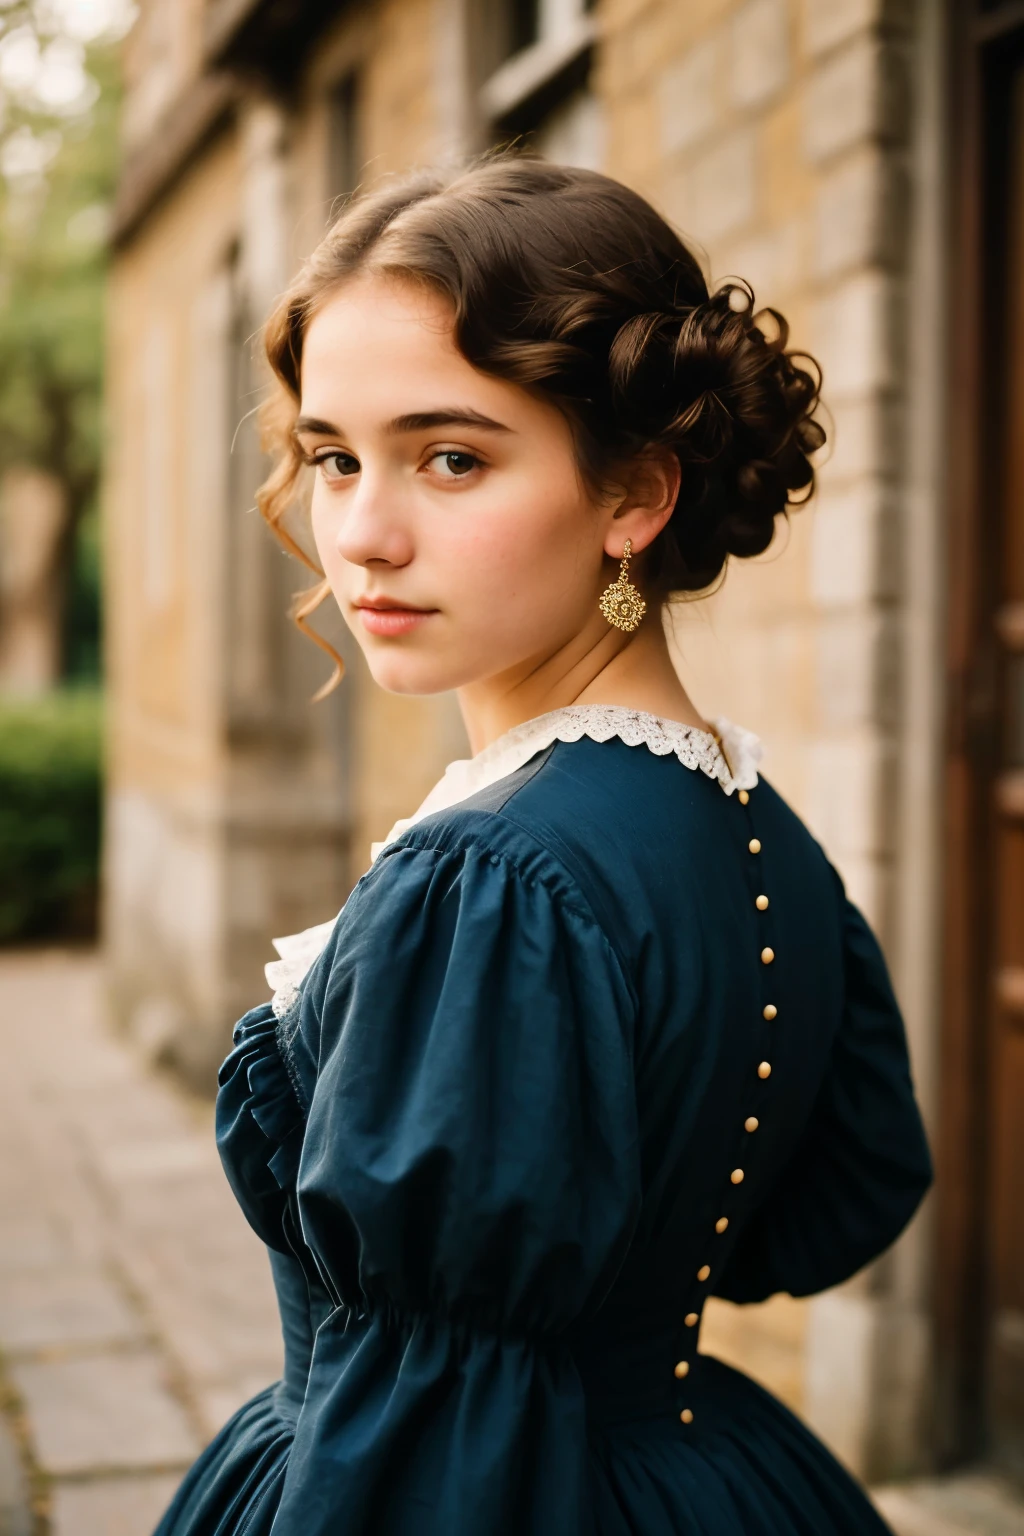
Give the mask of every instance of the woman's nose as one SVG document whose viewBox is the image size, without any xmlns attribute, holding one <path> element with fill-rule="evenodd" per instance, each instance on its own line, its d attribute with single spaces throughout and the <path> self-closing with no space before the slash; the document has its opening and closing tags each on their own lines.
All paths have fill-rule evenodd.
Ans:
<svg viewBox="0 0 1024 1536">
<path fill-rule="evenodd" d="M 414 551 L 407 521 L 402 515 L 397 488 L 387 486 L 383 479 L 366 473 L 364 468 L 354 495 L 346 499 L 347 504 L 338 524 L 335 536 L 336 550 L 347 563 L 364 566 L 376 562 L 398 567 L 408 564 Z"/>
</svg>

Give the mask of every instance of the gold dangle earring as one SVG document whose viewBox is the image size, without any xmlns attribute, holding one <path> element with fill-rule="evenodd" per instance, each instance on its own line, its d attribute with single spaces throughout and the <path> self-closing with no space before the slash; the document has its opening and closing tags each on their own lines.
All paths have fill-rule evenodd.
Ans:
<svg viewBox="0 0 1024 1536">
<path fill-rule="evenodd" d="M 627 538 L 624 546 L 619 575 L 616 581 L 606 588 L 599 601 L 600 610 L 609 624 L 630 634 L 637 629 L 646 612 L 646 604 L 638 589 L 628 578 L 628 567 L 631 556 L 631 541 Z"/>
</svg>

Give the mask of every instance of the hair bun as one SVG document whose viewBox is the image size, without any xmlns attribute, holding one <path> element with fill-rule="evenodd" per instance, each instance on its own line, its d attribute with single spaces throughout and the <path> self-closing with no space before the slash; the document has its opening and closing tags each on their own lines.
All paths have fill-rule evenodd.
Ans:
<svg viewBox="0 0 1024 1536">
<path fill-rule="evenodd" d="M 810 494 L 815 477 L 810 455 L 825 442 L 824 429 L 812 418 L 819 401 L 820 375 L 812 360 L 787 351 L 788 324 L 773 308 L 755 312 L 753 291 L 747 284 L 731 280 L 702 302 L 658 315 L 637 316 L 623 326 L 612 344 L 611 371 L 616 408 L 649 441 L 671 447 L 681 460 L 683 479 L 676 508 L 662 538 L 655 544 L 656 568 L 650 573 L 667 589 L 700 590 L 716 580 L 728 556 L 749 557 L 763 552 L 772 540 L 776 517 Z"/>
</svg>

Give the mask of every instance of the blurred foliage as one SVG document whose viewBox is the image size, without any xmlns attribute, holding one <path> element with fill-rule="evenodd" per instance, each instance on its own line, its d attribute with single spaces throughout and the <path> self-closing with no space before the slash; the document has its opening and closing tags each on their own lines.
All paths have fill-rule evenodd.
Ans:
<svg viewBox="0 0 1024 1536">
<path fill-rule="evenodd" d="M 95 690 L 63 690 L 39 701 L 0 700 L 0 942 L 8 943 L 47 936 L 92 937 L 96 926 L 100 838 L 102 729 L 100 696 Z"/>
<path fill-rule="evenodd" d="M 101 594 L 101 568 L 99 510 L 95 499 L 78 524 L 72 555 L 64 620 L 63 650 L 65 679 L 71 684 L 98 684 L 102 675 Z"/>
<path fill-rule="evenodd" d="M 118 50 L 114 31 L 83 41 L 104 7 L 67 0 L 0 0 L 0 473 L 11 464 L 33 463 L 57 475 L 65 489 L 69 515 L 63 562 L 70 579 L 66 630 L 68 671 L 77 676 L 94 676 L 99 594 L 95 574 L 95 508 L 101 468 L 106 234 L 116 177 L 119 94 Z"/>
</svg>

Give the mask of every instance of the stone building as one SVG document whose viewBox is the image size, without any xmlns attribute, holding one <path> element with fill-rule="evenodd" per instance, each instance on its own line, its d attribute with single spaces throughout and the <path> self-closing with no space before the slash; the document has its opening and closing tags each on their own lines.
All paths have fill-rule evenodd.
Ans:
<svg viewBox="0 0 1024 1536">
<path fill-rule="evenodd" d="M 311 707 L 325 660 L 291 631 L 284 609 L 303 577 L 275 548 L 252 507 L 261 462 L 251 414 L 265 383 L 251 340 L 264 312 L 341 197 L 393 170 L 525 134 L 547 155 L 604 169 L 642 190 L 699 246 L 713 279 L 738 272 L 791 320 L 794 340 L 821 359 L 834 434 L 817 499 L 755 564 L 732 569 L 722 591 L 677 613 L 678 661 L 700 707 L 740 720 L 765 738 L 768 774 L 809 820 L 882 936 L 907 1015 L 917 1079 L 940 1156 L 939 1192 L 897 1248 L 851 1284 L 811 1302 L 712 1312 L 705 1344 L 738 1357 L 799 1406 L 850 1463 L 874 1478 L 990 1453 L 1020 1472 L 1024 1459 L 1024 1260 L 1017 1217 L 1024 1194 L 1024 945 L 1018 911 L 1024 890 L 1024 512 L 1024 375 L 1024 109 L 1018 61 L 1024 22 L 1012 0 L 223 0 L 144 0 L 128 43 L 124 146 L 109 324 L 110 453 L 106 500 L 111 718 L 106 925 L 112 1005 L 127 1030 L 195 1076 L 210 1073 L 236 1016 L 261 995 L 270 937 L 329 917 L 366 863 L 369 842 L 410 809 L 464 742 L 453 701 L 388 697 L 372 687 L 354 655 L 341 692 Z"/>
</svg>

